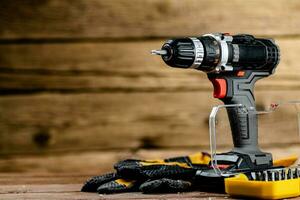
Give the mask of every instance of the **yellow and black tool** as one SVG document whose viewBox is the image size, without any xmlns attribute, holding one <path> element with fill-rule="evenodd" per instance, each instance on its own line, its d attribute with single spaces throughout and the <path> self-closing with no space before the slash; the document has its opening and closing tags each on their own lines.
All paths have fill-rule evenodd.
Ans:
<svg viewBox="0 0 300 200">
<path fill-rule="evenodd" d="M 230 152 L 226 152 L 215 155 L 214 159 L 218 161 L 218 164 L 229 164 L 237 170 L 267 169 L 272 167 L 273 163 L 272 154 L 261 151 L 258 144 L 258 129 L 257 114 L 254 95 L 254 89 L 255 83 L 259 80 L 270 76 L 274 74 L 280 59 L 280 51 L 273 39 L 263 38 L 257 38 L 251 35 L 246 34 L 232 35 L 228 33 L 210 33 L 200 36 L 177 38 L 167 40 L 159 50 L 152 50 L 152 54 L 160 55 L 162 59 L 168 66 L 176 68 L 194 69 L 205 72 L 208 78 L 212 83 L 214 87 L 213 97 L 221 100 L 226 107 L 231 129 L 233 144 L 233 148 Z M 235 169 L 230 168 L 231 172 Z"/>
</svg>

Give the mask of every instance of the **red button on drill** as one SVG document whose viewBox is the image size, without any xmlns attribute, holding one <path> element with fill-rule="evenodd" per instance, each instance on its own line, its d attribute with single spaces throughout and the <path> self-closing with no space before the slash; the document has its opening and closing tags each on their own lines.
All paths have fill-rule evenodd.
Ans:
<svg viewBox="0 0 300 200">
<path fill-rule="evenodd" d="M 214 88 L 214 95 L 213 93 L 214 98 L 220 98 L 218 99 L 224 98 L 226 97 L 227 89 L 227 84 L 225 79 L 210 79 L 213 84 Z"/>
</svg>

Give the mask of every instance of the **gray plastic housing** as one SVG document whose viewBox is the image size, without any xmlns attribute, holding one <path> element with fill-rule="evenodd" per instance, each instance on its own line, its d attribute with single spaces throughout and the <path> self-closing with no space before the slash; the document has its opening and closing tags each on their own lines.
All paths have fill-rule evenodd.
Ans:
<svg viewBox="0 0 300 200">
<path fill-rule="evenodd" d="M 226 97 L 220 99 L 224 102 L 225 105 L 239 104 L 244 106 L 242 107 L 226 108 L 231 128 L 232 136 L 234 147 L 230 154 L 235 154 L 235 153 L 248 155 L 255 166 L 261 167 L 265 167 L 272 166 L 272 155 L 269 153 L 263 152 L 259 149 L 258 144 L 258 135 L 257 114 L 255 102 L 254 91 L 254 86 L 257 80 L 261 79 L 270 75 L 270 72 L 245 71 L 245 75 L 242 77 L 238 77 L 233 74 L 224 74 L 220 75 L 212 74 L 208 74 L 209 79 L 213 79 L 219 76 L 227 81 L 227 92 Z M 246 113 L 243 109 L 247 109 Z"/>
</svg>

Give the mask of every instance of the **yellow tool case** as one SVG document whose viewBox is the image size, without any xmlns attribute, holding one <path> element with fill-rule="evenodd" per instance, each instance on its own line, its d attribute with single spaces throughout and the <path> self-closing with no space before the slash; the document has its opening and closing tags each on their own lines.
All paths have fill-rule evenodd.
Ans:
<svg viewBox="0 0 300 200">
<path fill-rule="evenodd" d="M 248 174 L 239 174 L 233 177 L 227 178 L 225 180 L 225 189 L 226 193 L 232 196 L 239 197 L 246 197 L 264 199 L 280 199 L 293 197 L 300 196 L 300 178 L 299 180 L 300 172 L 299 168 L 282 168 L 280 169 L 275 169 L 263 171 L 256 172 L 252 172 Z"/>
</svg>

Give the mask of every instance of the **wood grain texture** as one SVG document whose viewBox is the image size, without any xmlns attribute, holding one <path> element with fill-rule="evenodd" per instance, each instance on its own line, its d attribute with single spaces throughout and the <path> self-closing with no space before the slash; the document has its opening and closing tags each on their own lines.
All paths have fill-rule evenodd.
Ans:
<svg viewBox="0 0 300 200">
<path fill-rule="evenodd" d="M 129 158 L 137 158 L 136 154 L 125 149 L 119 151 L 115 150 L 107 151 L 80 151 L 54 153 L 45 155 L 36 155 L 24 154 L 9 156 L 2 156 L 0 160 L 0 172 L 5 172 L 10 174 L 0 177 L 0 184 L 15 184 L 15 180 L 18 178 L 14 173 L 23 173 L 22 179 L 19 180 L 19 184 L 40 184 L 51 183 L 53 184 L 58 183 L 62 184 L 71 183 L 82 183 L 90 177 L 94 175 L 108 173 L 113 171 L 113 166 L 117 161 Z M 33 177 L 42 175 L 48 181 L 46 181 L 41 178 L 31 179 Z M 58 175 L 51 179 L 53 173 Z M 176 150 L 172 152 L 175 154 Z"/>
<path fill-rule="evenodd" d="M 254 34 L 273 35 L 300 34 L 299 12 L 300 2 L 296 0 L 280 0 L 276 1 L 268 0 L 252 0 L 246 2 L 242 0 L 221 1 L 215 0 L 167 0 L 163 1 L 159 0 L 109 0 L 94 0 L 86 1 L 82 0 L 72 1 L 49 0 L 35 1 L 36 0 L 23 1 L 13 4 L 8 0 L 3 0 L 0 4 L 0 38 L 5 39 L 32 38 L 30 39 L 49 38 L 113 38 L 146 37 L 176 36 L 201 34 L 209 32 L 218 32 L 221 30 L 234 33 L 244 32 Z"/>
<path fill-rule="evenodd" d="M 74 151 L 84 149 L 128 149 L 170 147 L 205 146 L 209 145 L 208 134 L 208 116 L 212 106 L 221 103 L 211 97 L 211 92 L 200 91 L 198 92 L 177 92 L 167 93 L 163 92 L 151 93 L 122 93 L 82 94 L 44 94 L 24 96 L 8 96 L 0 98 L 0 127 L 1 133 L 0 152 L 5 153 L 40 153 L 60 151 Z M 297 139 L 295 111 L 290 109 L 282 109 L 272 118 L 263 118 L 266 128 L 262 128 L 260 136 L 262 143 L 266 144 L 283 143 L 294 143 Z M 257 92 L 258 107 L 262 109 L 275 100 L 283 100 L 300 99 L 299 93 L 291 91 L 267 91 L 263 90 Z M 219 144 L 230 145 L 231 141 L 229 133 L 225 128 L 221 136 L 226 139 Z M 283 137 L 283 133 L 290 133 L 289 137 Z"/>
<path fill-rule="evenodd" d="M 7 94 L 0 96 L 0 155 L 59 152 L 95 149 L 117 149 L 134 151 L 139 148 L 170 148 L 208 145 L 208 115 L 212 105 L 219 104 L 211 95 L 212 86 L 207 80 L 204 73 L 190 70 L 168 69 L 159 58 L 149 54 L 150 50 L 158 48 L 164 43 L 159 38 L 175 36 L 197 35 L 209 32 L 227 31 L 232 33 L 243 32 L 268 36 L 275 35 L 281 50 L 282 60 L 275 75 L 257 84 L 258 107 L 263 108 L 273 100 L 300 99 L 299 93 L 300 87 L 299 80 L 300 69 L 298 65 L 300 46 L 299 12 L 300 2 L 293 0 L 288 1 L 254 0 L 245 2 L 241 0 L 222 1 L 194 0 L 143 0 L 92 0 L 88 1 L 30 0 L 13 4 L 9 0 L 0 1 L 0 94 Z M 277 127 L 271 134 L 260 134 L 263 143 L 268 145 L 278 143 L 295 143 L 297 137 L 293 134 L 289 137 L 282 137 L 283 132 L 294 132 L 294 121 L 290 120 L 287 124 Z M 282 115 L 286 120 L 294 115 L 291 110 L 281 111 L 275 119 L 282 122 Z M 268 117 L 261 117 L 266 127 L 260 132 L 269 132 L 274 127 Z M 229 135 L 221 144 L 230 145 Z"/>
<path fill-rule="evenodd" d="M 47 149 L 52 148 L 67 148 L 75 149 L 84 147 L 87 148 L 138 148 L 145 145 L 160 146 L 159 143 L 167 143 L 171 145 L 174 138 L 178 141 L 185 138 L 193 132 L 190 128 L 195 127 L 198 131 L 207 126 L 206 121 L 199 120 L 199 123 L 194 123 L 190 118 L 206 119 L 210 108 L 199 103 L 199 99 L 207 99 L 208 92 L 200 93 L 195 96 L 194 93 L 136 93 L 77 94 L 64 95 L 62 94 L 45 94 L 29 96 L 12 96 L 2 97 L 0 101 L 1 119 L 1 150 L 14 150 L 21 152 L 32 149 L 36 151 L 40 151 L 40 147 Z M 203 108 L 197 111 L 195 109 L 196 104 Z M 11 143 L 19 143 L 14 148 Z M 185 143 L 194 142 L 188 139 Z M 212 98 L 207 102 L 213 102 Z"/>
<path fill-rule="evenodd" d="M 18 185 L 21 190 L 20 185 L 34 185 L 57 184 L 81 184 L 83 183 L 92 176 L 96 174 L 97 171 L 93 171 L 95 173 L 87 173 L 88 170 L 85 170 L 85 172 L 79 174 L 77 170 L 72 172 L 63 170 L 58 172 L 58 171 L 50 173 L 46 172 L 41 173 L 36 171 L 46 171 L 45 165 L 42 168 L 43 162 L 47 162 L 48 158 L 43 157 L 41 162 L 34 161 L 36 162 L 34 169 L 29 173 L 24 171 L 31 168 L 25 164 L 26 167 L 23 168 L 23 172 L 16 170 L 14 171 L 15 167 L 11 167 L 11 171 L 1 170 L 0 177 L 0 183 L 1 187 L 0 190 L 0 194 L 8 191 L 3 188 L 4 185 L 9 186 L 14 185 Z M 66 158 L 64 165 L 69 165 L 72 164 Z M 26 156 L 27 160 L 34 158 L 34 156 L 30 157 Z M 93 158 L 95 162 L 97 160 L 97 155 Z M 15 163 L 18 163 L 17 159 L 19 158 L 15 157 Z M 1 166 L 5 166 L 4 162 L 1 162 Z M 83 165 L 82 168 L 87 167 L 86 165 Z M 95 163 L 99 165 L 99 161 Z M 54 157 L 59 158 L 60 156 Z M 56 165 L 58 168 L 59 169 L 58 165 Z M 98 171 L 99 172 L 100 167 Z"/>
<path fill-rule="evenodd" d="M 59 193 L 66 192 L 79 192 L 80 188 L 80 184 L 50 184 L 44 185 L 40 184 L 42 185 L 25 185 L 21 186 L 19 185 L 1 186 L 0 193 L 1 195 L 5 194 L 9 194 L 13 193 L 17 194 L 18 193 L 43 193 L 47 192 L 48 193 L 55 193 L 55 192 Z M 44 177 L 45 179 L 48 177 Z M 31 178 L 34 179 L 34 177 Z"/>
<path fill-rule="evenodd" d="M 65 92 L 112 92 L 116 91 L 131 92 L 187 91 L 207 91 L 212 89 L 211 83 L 207 79 L 205 74 L 195 70 L 183 70 L 166 67 L 160 58 L 155 56 L 150 55 L 150 49 L 158 48 L 164 41 L 153 41 L 151 42 L 131 42 L 109 43 L 64 44 L 46 44 L 24 45 L 0 45 L 0 93 L 19 93 L 48 91 Z M 271 89 L 278 90 L 288 89 L 299 90 L 300 68 L 298 62 L 298 53 L 300 50 L 300 41 L 293 39 L 278 39 L 277 42 L 281 49 L 282 59 L 275 75 L 257 84 L 257 89 Z"/>
</svg>

